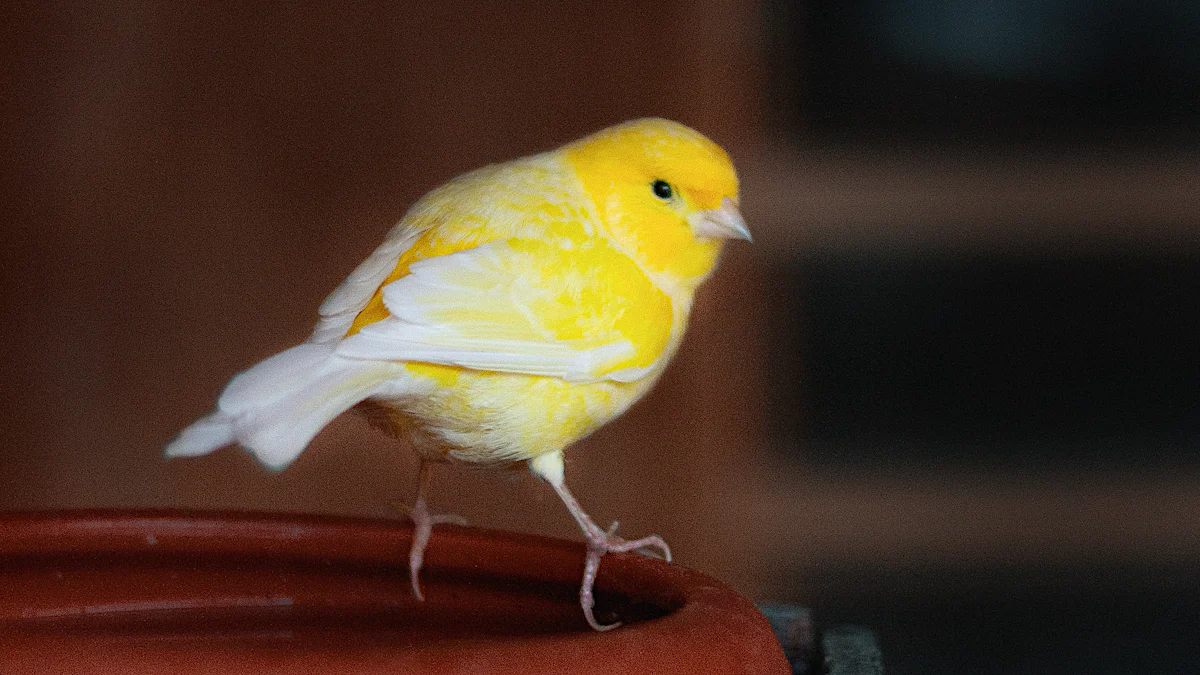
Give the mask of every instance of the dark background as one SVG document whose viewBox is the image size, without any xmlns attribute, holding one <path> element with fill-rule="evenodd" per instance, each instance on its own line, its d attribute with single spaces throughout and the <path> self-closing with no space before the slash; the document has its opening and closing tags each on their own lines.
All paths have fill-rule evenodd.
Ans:
<svg viewBox="0 0 1200 675">
<path fill-rule="evenodd" d="M 875 476 L 885 485 L 907 485 L 895 502 L 913 526 L 954 531 L 943 555 L 880 545 L 882 551 L 806 577 L 817 614 L 876 626 L 892 672 L 954 673 L 1075 672 L 1081 673 L 1190 672 L 1200 666 L 1193 636 L 1200 627 L 1200 588 L 1182 550 L 1195 544 L 1197 532 L 1189 498 L 1126 499 L 1169 476 L 1195 476 L 1200 427 L 1200 258 L 1190 233 L 1200 228 L 1200 211 L 1163 214 L 1165 175 L 1192 176 L 1200 122 L 1200 9 L 1169 2 L 838 2 L 817 0 L 798 4 L 773 3 L 773 62 L 788 65 L 773 82 L 772 124 L 806 155 L 884 156 L 902 166 L 947 163 L 943 197 L 955 203 L 940 213 L 859 213 L 859 220 L 886 220 L 896 239 L 849 246 L 836 240 L 771 265 L 773 311 L 769 355 L 794 355 L 771 372 L 770 440 L 782 461 L 798 462 L 817 475 Z M 959 172 L 1004 174 L 980 195 L 951 186 L 964 181 Z M 1014 551 L 1003 543 L 1041 536 L 1057 551 Z M 970 204 L 1006 192 L 1025 202 L 1012 210 Z M 1134 543 L 1138 527 L 1170 529 L 1177 539 Z M 1087 193 L 1110 204 L 1109 213 L 1071 207 Z M 935 219 L 942 220 L 940 236 L 917 241 Z M 988 501 L 1006 514 L 983 526 Z M 968 229 L 984 230 L 986 241 L 963 242 Z M 1129 172 L 1112 182 L 1101 167 Z"/>
<path fill-rule="evenodd" d="M 742 176 L 744 210 L 756 243 L 733 246 L 700 298 L 686 345 L 653 395 L 569 454 L 568 479 L 597 520 L 619 517 L 627 534 L 663 534 L 682 563 L 717 576 L 753 598 L 809 603 L 820 621 L 853 621 L 877 628 L 890 672 L 1195 672 L 1200 660 L 1191 645 L 1200 626 L 1200 465 L 1197 461 L 1200 358 L 1200 11 L 1183 2 L 730 2 L 516 4 L 367 2 L 350 5 L 11 3 L 0 11 L 3 143 L 0 394 L 0 507 L 16 509 L 120 505 L 266 509 L 398 517 L 391 503 L 410 501 L 416 474 L 413 456 L 350 415 L 336 421 L 288 472 L 269 476 L 238 450 L 167 464 L 161 445 L 211 404 L 231 374 L 306 337 L 321 299 L 371 250 L 412 201 L 447 178 L 480 165 L 542 150 L 631 116 L 665 115 L 695 126 L 731 150 Z M 475 524 L 579 537 L 554 495 L 524 474 L 446 468 L 435 475 L 432 503 Z"/>
</svg>

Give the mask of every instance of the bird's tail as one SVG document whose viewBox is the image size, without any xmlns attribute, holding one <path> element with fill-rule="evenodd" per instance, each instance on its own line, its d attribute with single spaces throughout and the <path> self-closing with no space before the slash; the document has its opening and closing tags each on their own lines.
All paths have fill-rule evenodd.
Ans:
<svg viewBox="0 0 1200 675">
<path fill-rule="evenodd" d="M 305 343 L 275 355 L 234 377 L 219 398 L 216 410 L 186 428 L 165 447 L 167 457 L 199 456 L 236 442 L 246 448 L 263 464 L 274 470 L 281 470 L 296 459 L 319 431 L 341 413 L 386 387 L 396 387 L 396 378 L 404 376 L 399 364 L 349 359 L 333 354 L 333 346 Z"/>
</svg>

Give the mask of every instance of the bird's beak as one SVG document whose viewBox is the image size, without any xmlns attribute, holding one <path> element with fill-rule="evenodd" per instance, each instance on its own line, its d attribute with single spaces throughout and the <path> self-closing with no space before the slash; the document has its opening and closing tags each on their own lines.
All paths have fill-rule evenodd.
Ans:
<svg viewBox="0 0 1200 675">
<path fill-rule="evenodd" d="M 699 211 L 689 216 L 688 221 L 695 235 L 704 238 L 742 239 L 748 241 L 752 241 L 751 235 L 739 210 L 735 201 L 728 197 L 724 197 L 720 208 Z"/>
</svg>

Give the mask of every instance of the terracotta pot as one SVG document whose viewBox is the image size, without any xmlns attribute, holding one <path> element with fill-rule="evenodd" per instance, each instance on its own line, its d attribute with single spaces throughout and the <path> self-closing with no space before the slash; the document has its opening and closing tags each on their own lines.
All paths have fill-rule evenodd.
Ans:
<svg viewBox="0 0 1200 675">
<path fill-rule="evenodd" d="M 585 625 L 576 598 L 585 550 L 580 543 L 469 528 L 438 526 L 428 548 L 423 579 L 426 602 L 414 599 L 405 565 L 412 528 L 392 521 L 281 515 L 154 511 L 81 511 L 0 516 L 0 672 L 224 672 L 231 673 L 300 672 L 645 673 L 791 672 L 771 628 L 750 602 L 715 580 L 684 568 L 633 554 L 605 556 L 597 586 L 597 618 L 627 622 L 616 630 L 597 634 Z"/>
</svg>

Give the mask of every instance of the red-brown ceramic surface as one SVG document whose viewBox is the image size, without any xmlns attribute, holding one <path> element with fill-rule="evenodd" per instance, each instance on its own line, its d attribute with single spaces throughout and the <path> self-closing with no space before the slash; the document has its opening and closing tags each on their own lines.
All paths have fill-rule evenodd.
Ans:
<svg viewBox="0 0 1200 675">
<path fill-rule="evenodd" d="M 766 621 L 747 600 L 710 577 L 631 553 L 605 555 L 598 583 L 598 620 L 625 620 L 626 626 L 596 634 L 585 625 L 576 599 L 584 552 L 582 544 L 531 536 L 448 526 L 436 528 L 425 558 L 425 603 L 413 598 L 405 565 L 412 528 L 395 522 L 302 516 L 151 511 L 111 512 L 84 511 L 0 516 L 0 673 L 153 672 L 174 673 L 441 672 L 502 673 L 788 673 L 789 667 Z"/>
</svg>

